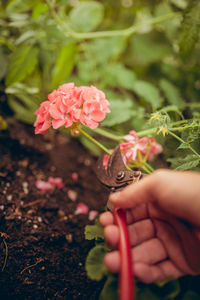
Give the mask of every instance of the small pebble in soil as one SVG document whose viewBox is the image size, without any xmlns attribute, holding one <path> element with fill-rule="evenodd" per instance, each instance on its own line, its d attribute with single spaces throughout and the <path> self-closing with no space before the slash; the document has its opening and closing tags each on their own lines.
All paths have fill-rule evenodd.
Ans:
<svg viewBox="0 0 200 300">
<path fill-rule="evenodd" d="M 33 224 L 33 228 L 36 229 L 38 228 L 38 225 L 37 224 Z"/>
<path fill-rule="evenodd" d="M 53 173 L 56 169 L 56 167 L 55 166 L 51 166 L 50 169 Z"/>
<path fill-rule="evenodd" d="M 47 151 L 48 149 L 49 151 L 53 149 L 53 145 L 49 143 L 48 145 L 47 143 L 45 147 Z"/>
<path fill-rule="evenodd" d="M 84 265 L 80 262 L 77 264 L 80 266 Z"/>
<path fill-rule="evenodd" d="M 84 162 L 85 166 L 90 166 L 92 163 L 90 159 L 85 159 Z"/>
<path fill-rule="evenodd" d="M 65 221 L 68 220 L 68 216 L 64 216 L 63 218 Z"/>
<path fill-rule="evenodd" d="M 38 217 L 38 222 L 42 223 L 41 222 L 43 221 L 41 217 Z"/>
<path fill-rule="evenodd" d="M 77 200 L 77 192 L 73 190 L 68 190 L 67 194 L 69 199 L 74 202 L 75 201 Z"/>
<path fill-rule="evenodd" d="M 8 201 L 12 201 L 13 197 L 13 195 L 7 195 L 7 199 Z"/>
<path fill-rule="evenodd" d="M 21 176 L 21 172 L 19 171 L 17 171 L 16 174 L 17 176 Z"/>
<path fill-rule="evenodd" d="M 58 210 L 58 214 L 60 217 L 64 217 L 65 216 L 65 212 L 62 210 L 60 209 Z"/>
<path fill-rule="evenodd" d="M 4 210 L 4 205 L 0 205 L 0 210 Z"/>
<path fill-rule="evenodd" d="M 8 181 L 6 184 L 7 187 L 10 187 L 10 183 Z"/>
<path fill-rule="evenodd" d="M 71 233 L 68 234 L 67 233 L 65 237 L 66 239 L 69 243 L 72 243 L 73 239 L 73 237 Z"/>
<path fill-rule="evenodd" d="M 72 174 L 72 178 L 74 181 L 78 181 L 79 175 L 77 172 L 73 172 Z"/>
</svg>

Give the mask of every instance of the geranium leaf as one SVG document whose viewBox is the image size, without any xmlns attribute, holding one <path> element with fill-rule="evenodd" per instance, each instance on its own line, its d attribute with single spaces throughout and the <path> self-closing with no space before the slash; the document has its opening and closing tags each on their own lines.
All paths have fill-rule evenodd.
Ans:
<svg viewBox="0 0 200 300">
<path fill-rule="evenodd" d="M 112 126 L 118 124 L 120 124 L 127 121 L 133 116 L 132 106 L 132 102 L 130 99 L 126 99 L 120 100 L 116 99 L 114 100 L 110 100 L 110 105 L 109 107 L 111 111 L 106 117 L 106 119 L 102 122 L 102 126 Z"/>
<path fill-rule="evenodd" d="M 105 284 L 101 293 L 100 296 L 99 300 L 116 300 L 118 297 L 118 292 L 117 294 L 118 286 L 118 279 L 112 275 L 110 275 L 105 283 Z"/>
<path fill-rule="evenodd" d="M 97 280 L 98 281 L 102 279 L 103 277 L 107 272 L 107 270 L 105 266 L 103 261 L 104 257 L 107 252 L 107 248 L 103 245 L 98 245 L 93 248 L 90 251 L 87 257 L 86 262 L 86 269 L 88 277 L 93 280 Z"/>
<path fill-rule="evenodd" d="M 91 31 L 97 28 L 102 21 L 103 20 L 104 12 L 104 6 L 100 3 L 96 1 L 87 1 L 83 2 L 79 2 L 77 6 L 71 10 L 70 15 L 70 19 L 72 27 L 76 30 L 82 32 L 86 32 Z"/>
<path fill-rule="evenodd" d="M 161 97 L 159 89 L 152 84 L 148 82 L 142 81 L 136 81 L 133 86 L 133 91 L 134 91 L 142 98 L 148 103 L 150 103 L 153 109 L 154 110 L 158 108 L 162 105 L 163 101 L 163 98 Z"/>
<path fill-rule="evenodd" d="M 8 71 L 6 77 L 6 85 L 8 86 L 13 84 L 16 82 L 22 81 L 26 76 L 31 74 L 35 68 L 37 63 L 37 61 L 38 49 L 29 45 L 22 45 L 17 47 L 15 51 L 11 54 L 8 66 Z"/>
<path fill-rule="evenodd" d="M 98 219 L 97 221 L 96 219 L 95 224 L 96 225 L 87 225 L 85 228 L 85 238 L 88 240 L 96 239 L 96 240 L 100 239 L 104 239 L 104 229 L 101 225 Z"/>
<path fill-rule="evenodd" d="M 164 93 L 167 99 L 170 104 L 175 105 L 180 109 L 182 109 L 185 105 L 185 103 L 182 98 L 178 89 L 170 82 L 164 79 L 163 78 L 160 82 L 160 86 Z"/>
</svg>

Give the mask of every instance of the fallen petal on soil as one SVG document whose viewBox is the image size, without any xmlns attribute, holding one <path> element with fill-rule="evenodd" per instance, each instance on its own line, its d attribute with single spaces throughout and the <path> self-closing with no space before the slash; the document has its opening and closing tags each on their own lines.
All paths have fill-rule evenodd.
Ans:
<svg viewBox="0 0 200 300">
<path fill-rule="evenodd" d="M 76 215 L 81 214 L 87 214 L 89 209 L 87 205 L 81 202 L 77 205 L 77 207 L 74 214 Z"/>
</svg>

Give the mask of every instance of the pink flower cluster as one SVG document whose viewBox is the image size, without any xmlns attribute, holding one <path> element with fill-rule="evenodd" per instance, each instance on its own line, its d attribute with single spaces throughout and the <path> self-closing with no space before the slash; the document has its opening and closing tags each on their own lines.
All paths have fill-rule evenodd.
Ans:
<svg viewBox="0 0 200 300">
<path fill-rule="evenodd" d="M 51 126 L 56 129 L 62 126 L 69 127 L 74 123 L 79 122 L 86 125 L 92 129 L 98 127 L 99 123 L 105 119 L 106 113 L 110 112 L 109 107 L 108 109 L 109 103 L 106 99 L 104 93 L 93 86 L 89 87 L 85 86 L 76 87 L 73 83 L 68 83 L 60 86 L 59 88 L 48 95 L 48 100 L 42 102 L 39 108 L 36 112 L 36 120 L 34 124 L 36 134 L 44 134 Z"/>
<path fill-rule="evenodd" d="M 154 156 L 160 154 L 162 151 L 162 146 L 156 142 L 154 138 L 152 136 L 151 138 L 147 137 L 139 138 L 134 130 L 131 130 L 128 135 L 124 136 L 124 138 L 125 142 L 120 144 L 120 148 L 123 155 L 124 160 L 126 164 L 130 164 L 135 161 L 139 161 L 139 154 L 142 154 L 142 156 L 146 156 L 146 160 L 148 161 L 152 160 Z"/>
<path fill-rule="evenodd" d="M 120 148 L 124 162 L 127 165 L 131 164 L 136 161 L 140 160 L 139 156 L 141 155 L 143 159 L 145 155 L 147 161 L 152 160 L 154 156 L 160 154 L 162 151 L 162 146 L 156 142 L 154 138 L 145 137 L 141 138 L 138 137 L 136 132 L 132 130 L 133 131 L 130 131 L 128 135 L 124 136 L 124 138 L 125 142 L 121 143 L 120 144 Z M 109 159 L 109 155 L 105 155 L 104 157 L 103 164 L 104 167 L 106 170 Z M 114 150 L 110 150 L 111 154 Z"/>
</svg>

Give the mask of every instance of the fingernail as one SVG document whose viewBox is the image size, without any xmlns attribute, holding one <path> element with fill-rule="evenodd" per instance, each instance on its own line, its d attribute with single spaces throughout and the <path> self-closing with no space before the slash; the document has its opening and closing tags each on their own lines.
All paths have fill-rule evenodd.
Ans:
<svg viewBox="0 0 200 300">
<path fill-rule="evenodd" d="M 112 193 L 109 198 L 110 201 L 113 202 L 118 201 L 120 198 L 121 192 L 114 192 L 116 193 Z"/>
</svg>

